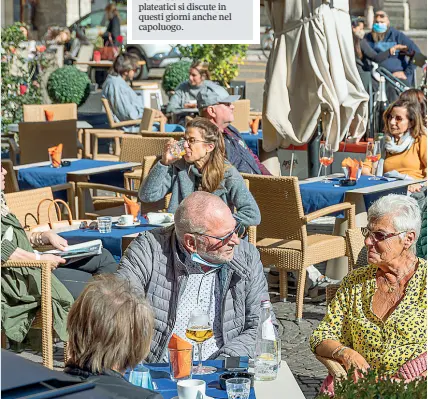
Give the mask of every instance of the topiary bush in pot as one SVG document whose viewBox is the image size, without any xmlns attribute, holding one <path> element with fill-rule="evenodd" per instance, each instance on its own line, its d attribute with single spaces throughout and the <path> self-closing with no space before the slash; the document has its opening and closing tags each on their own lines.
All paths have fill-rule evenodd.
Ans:
<svg viewBox="0 0 428 399">
<path fill-rule="evenodd" d="M 85 102 L 90 93 L 90 80 L 86 73 L 80 71 L 73 66 L 65 66 L 56 70 L 50 75 L 47 86 L 47 89 L 49 96 L 54 103 L 76 103 L 78 107 Z"/>
<path fill-rule="evenodd" d="M 180 84 L 188 79 L 191 62 L 182 60 L 169 65 L 168 65 L 164 73 L 162 81 L 162 86 L 164 90 L 167 94 L 175 90 L 179 84 Z"/>
</svg>

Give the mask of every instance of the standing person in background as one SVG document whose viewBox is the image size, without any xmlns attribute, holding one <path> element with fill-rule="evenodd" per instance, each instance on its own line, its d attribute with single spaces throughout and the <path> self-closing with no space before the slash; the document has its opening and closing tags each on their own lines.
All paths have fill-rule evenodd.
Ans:
<svg viewBox="0 0 428 399">
<path fill-rule="evenodd" d="M 114 46 L 118 46 L 117 38 L 120 34 L 120 23 L 119 14 L 115 4 L 110 3 L 106 6 L 105 10 L 106 18 L 109 22 L 107 29 L 102 36 L 104 40 L 104 45 L 108 45 L 112 41 Z"/>
<path fill-rule="evenodd" d="M 420 50 L 416 44 L 403 33 L 390 26 L 389 18 L 385 11 L 380 10 L 375 13 L 375 22 L 373 26 L 372 32 L 368 33 L 365 38 L 371 47 L 378 53 L 380 53 L 390 49 L 396 45 L 402 45 L 407 46 L 407 52 L 413 52 L 420 53 Z M 383 67 L 393 74 L 396 78 L 400 80 L 406 85 L 410 87 L 414 82 L 414 71 L 416 67 L 406 55 L 405 53 L 396 53 L 396 55 L 388 57 L 387 59 L 379 63 L 379 66 Z M 386 87 L 388 99 L 390 103 L 396 100 L 399 97 L 394 87 L 388 81 Z"/>
</svg>

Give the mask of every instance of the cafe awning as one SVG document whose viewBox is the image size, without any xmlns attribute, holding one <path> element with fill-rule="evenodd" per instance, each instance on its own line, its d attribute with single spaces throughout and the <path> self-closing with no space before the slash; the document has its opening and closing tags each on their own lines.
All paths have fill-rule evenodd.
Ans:
<svg viewBox="0 0 428 399">
<path fill-rule="evenodd" d="M 328 1 L 286 0 L 265 0 L 264 5 L 275 33 L 275 42 L 267 65 L 264 98 L 263 147 L 266 152 L 292 144 L 299 145 L 309 142 L 316 128 L 318 119 L 322 114 L 325 138 L 337 149 L 341 140 L 347 135 L 360 138 L 365 132 L 368 111 L 367 106 L 368 99 L 356 67 L 348 2 L 347 0 L 334 0 L 334 8 Z"/>
</svg>

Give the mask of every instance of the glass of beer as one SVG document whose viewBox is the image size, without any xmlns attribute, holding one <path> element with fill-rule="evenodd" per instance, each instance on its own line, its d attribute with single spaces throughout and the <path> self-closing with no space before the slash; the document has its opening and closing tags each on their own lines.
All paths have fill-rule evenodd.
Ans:
<svg viewBox="0 0 428 399">
<path fill-rule="evenodd" d="M 207 366 L 202 366 L 202 344 L 207 340 L 213 337 L 213 329 L 209 319 L 209 315 L 205 312 L 199 309 L 195 309 L 197 310 L 192 311 L 187 327 L 186 332 L 186 337 L 192 341 L 196 342 L 198 349 L 198 354 L 199 362 L 197 366 L 193 367 L 192 374 L 197 375 L 203 375 L 215 373 L 217 369 L 215 367 Z"/>
</svg>

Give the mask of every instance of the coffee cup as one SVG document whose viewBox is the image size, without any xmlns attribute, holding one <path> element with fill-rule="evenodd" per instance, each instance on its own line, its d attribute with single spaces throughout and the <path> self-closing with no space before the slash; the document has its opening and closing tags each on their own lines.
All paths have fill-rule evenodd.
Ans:
<svg viewBox="0 0 428 399">
<path fill-rule="evenodd" d="M 183 380 L 178 382 L 177 385 L 178 399 L 204 399 L 206 391 L 206 382 L 202 380 L 192 379 L 188 380 Z"/>
<path fill-rule="evenodd" d="M 189 100 L 188 103 L 194 105 L 196 109 L 197 104 L 197 100 Z"/>
<path fill-rule="evenodd" d="M 133 225 L 134 221 L 134 219 L 133 215 L 121 215 L 118 220 L 118 224 L 123 225 Z"/>
</svg>

